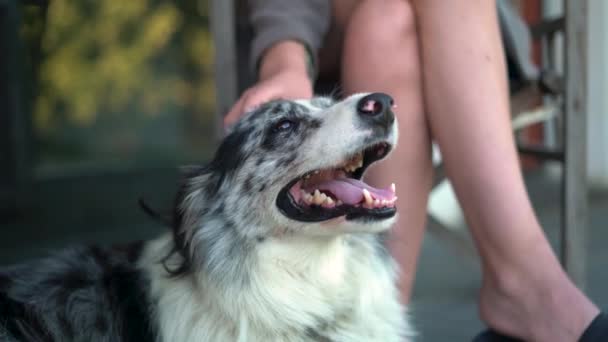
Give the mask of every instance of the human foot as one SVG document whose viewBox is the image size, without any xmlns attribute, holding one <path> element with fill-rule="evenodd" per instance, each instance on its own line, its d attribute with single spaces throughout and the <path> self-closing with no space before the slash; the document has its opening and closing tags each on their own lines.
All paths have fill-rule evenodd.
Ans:
<svg viewBox="0 0 608 342">
<path fill-rule="evenodd" d="M 548 258 L 528 259 L 527 265 L 530 260 L 534 260 L 534 272 L 522 271 L 524 268 L 520 266 L 519 271 L 505 271 L 506 267 L 498 273 L 494 271 L 484 272 L 484 279 L 480 294 L 479 309 L 482 320 L 493 329 L 509 336 L 517 337 L 526 341 L 547 341 L 556 342 L 560 341 L 569 342 L 578 340 L 586 328 L 599 312 L 598 308 L 579 290 L 572 283 L 552 255 Z"/>
</svg>

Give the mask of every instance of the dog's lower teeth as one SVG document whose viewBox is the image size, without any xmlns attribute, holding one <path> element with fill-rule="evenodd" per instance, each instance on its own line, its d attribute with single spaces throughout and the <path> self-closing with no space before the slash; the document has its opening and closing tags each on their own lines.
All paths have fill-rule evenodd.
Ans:
<svg viewBox="0 0 608 342">
<path fill-rule="evenodd" d="M 330 209 L 344 204 L 341 200 L 333 198 L 324 193 L 320 189 L 316 189 L 310 193 L 302 189 L 301 200 L 303 204 L 321 206 Z M 397 199 L 395 195 L 396 191 L 396 187 L 393 182 L 387 190 L 391 191 L 393 195 L 390 199 L 382 198 L 375 198 L 368 189 L 361 189 L 363 197 L 362 202 L 353 206 L 360 206 L 368 209 L 393 207 Z M 344 166 L 341 171 L 348 172 L 356 171 L 359 168 L 353 164 L 349 164 Z M 310 172 L 302 178 L 308 179 L 313 175 L 320 173 L 320 170 L 316 170 Z M 336 169 L 335 173 L 341 169 Z"/>
<path fill-rule="evenodd" d="M 321 194 L 319 190 L 317 189 L 314 191 L 312 203 L 317 204 L 315 205 L 319 205 L 324 201 L 322 200 L 321 199 Z"/>
<path fill-rule="evenodd" d="M 337 202 L 329 196 L 324 193 L 320 192 L 317 188 L 313 193 L 308 193 L 303 190 L 302 197 L 301 197 L 304 204 L 311 205 L 326 206 L 324 207 L 332 208 L 338 205 L 343 203 L 339 200 Z"/>
<path fill-rule="evenodd" d="M 322 193 L 319 197 L 318 203 L 316 203 L 320 205 L 322 204 L 326 201 L 327 197 L 326 195 Z"/>
<path fill-rule="evenodd" d="M 305 191 L 302 192 L 301 198 L 303 203 L 309 205 L 316 205 L 331 208 L 335 207 L 336 205 L 340 205 L 343 203 L 339 200 L 335 200 L 330 197 L 324 193 L 320 192 L 317 188 L 313 193 L 309 193 Z"/>
</svg>

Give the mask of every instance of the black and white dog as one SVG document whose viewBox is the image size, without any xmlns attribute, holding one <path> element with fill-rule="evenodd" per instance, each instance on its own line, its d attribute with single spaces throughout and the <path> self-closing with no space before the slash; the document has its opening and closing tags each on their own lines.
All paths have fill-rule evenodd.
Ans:
<svg viewBox="0 0 608 342">
<path fill-rule="evenodd" d="M 16 266 L 0 271 L 0 340 L 17 341 L 406 341 L 413 335 L 397 295 L 395 265 L 381 241 L 396 217 L 394 185 L 386 189 L 373 188 L 360 180 L 368 165 L 387 156 L 397 140 L 397 125 L 392 109 L 392 99 L 383 93 L 354 95 L 340 102 L 318 97 L 309 101 L 274 101 L 257 108 L 242 119 L 224 140 L 209 165 L 191 169 L 177 197 L 171 233 L 149 242 L 108 249 L 95 247 L 74 249 L 34 263 Z"/>
</svg>

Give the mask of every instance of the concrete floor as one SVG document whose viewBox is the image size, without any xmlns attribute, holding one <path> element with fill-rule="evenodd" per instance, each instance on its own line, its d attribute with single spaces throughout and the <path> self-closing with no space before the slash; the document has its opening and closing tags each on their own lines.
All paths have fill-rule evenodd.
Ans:
<svg viewBox="0 0 608 342">
<path fill-rule="evenodd" d="M 453 248 L 435 234 L 427 234 L 424 243 L 413 296 L 412 313 L 422 341 L 470 341 L 473 336 L 485 328 L 483 324 L 478 318 L 476 297 L 481 280 L 481 276 L 477 260 L 466 255 L 455 253 Z M 608 309 L 608 250 L 606 246 L 608 239 L 608 193 L 592 191 L 589 197 L 590 202 L 588 242 L 588 282 L 586 292 L 594 302 L 604 309 Z M 559 250 L 560 204 L 561 192 L 558 178 L 551 172 L 544 170 L 526 174 L 526 182 L 529 194 L 541 222 L 554 249 Z"/>
<path fill-rule="evenodd" d="M 12 263 L 43 255 L 51 250 L 82 242 L 104 244 L 153 237 L 164 229 L 141 212 L 137 205 L 137 199 L 144 196 L 153 207 L 169 207 L 177 180 L 176 172 L 169 170 L 150 170 L 139 173 L 89 176 L 62 180 L 46 181 L 33 187 L 26 206 L 18 213 L 10 217 L 0 217 L 0 265 Z M 481 279 L 476 259 L 455 253 L 445 241 L 433 234 L 427 234 L 424 243 L 411 310 L 413 320 L 420 333 L 420 341 L 467 341 L 484 328 L 476 313 L 476 295 Z M 602 307 L 608 308 L 608 292 L 604 290 L 608 284 L 608 273 L 606 267 L 608 260 L 608 249 L 604 247 L 608 239 L 608 230 L 604 229 L 608 221 L 608 194 L 594 193 L 589 196 L 591 201 L 589 243 L 589 282 L 587 291 L 591 298 Z M 526 176 L 529 191 L 540 218 L 554 247 L 557 246 L 560 189 L 554 177 L 549 177 L 545 172 L 534 172 Z"/>
</svg>

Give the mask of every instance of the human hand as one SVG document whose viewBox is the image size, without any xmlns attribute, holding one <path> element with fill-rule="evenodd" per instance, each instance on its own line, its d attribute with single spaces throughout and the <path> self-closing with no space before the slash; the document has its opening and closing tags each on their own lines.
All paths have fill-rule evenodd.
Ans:
<svg viewBox="0 0 608 342">
<path fill-rule="evenodd" d="M 258 83 L 244 92 L 240 98 L 232 107 L 224 119 L 224 128 L 229 127 L 236 123 L 243 114 L 264 103 L 272 100 L 279 99 L 295 100 L 296 99 L 307 99 L 312 97 L 313 93 L 312 85 L 308 75 L 297 70 L 285 70 L 274 75 Z"/>
<path fill-rule="evenodd" d="M 232 107 L 224 119 L 224 127 L 226 128 L 236 123 L 242 115 L 265 102 L 277 99 L 286 99 L 290 100 L 311 98 L 313 94 L 313 85 L 308 72 L 306 58 L 307 54 L 303 45 L 294 41 L 283 41 L 270 48 L 265 54 L 260 65 L 260 81 L 243 93 L 240 98 Z"/>
</svg>

